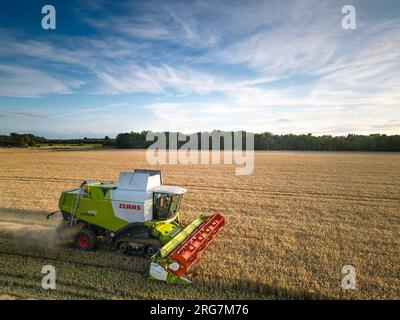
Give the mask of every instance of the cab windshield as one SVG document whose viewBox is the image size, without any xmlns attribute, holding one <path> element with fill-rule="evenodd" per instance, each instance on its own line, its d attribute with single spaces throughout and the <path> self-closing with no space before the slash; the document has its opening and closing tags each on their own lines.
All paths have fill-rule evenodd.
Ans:
<svg viewBox="0 0 400 320">
<path fill-rule="evenodd" d="M 159 193 L 154 193 L 154 197 L 153 212 L 154 218 L 159 220 L 168 219 L 174 217 L 178 211 L 180 206 L 182 195 L 173 194 Z"/>
</svg>

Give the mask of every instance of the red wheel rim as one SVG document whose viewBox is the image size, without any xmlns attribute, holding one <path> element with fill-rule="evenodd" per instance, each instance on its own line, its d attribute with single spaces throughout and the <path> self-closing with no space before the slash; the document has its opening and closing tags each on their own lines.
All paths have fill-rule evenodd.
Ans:
<svg viewBox="0 0 400 320">
<path fill-rule="evenodd" d="M 79 238 L 78 242 L 80 247 L 84 247 L 85 248 L 89 246 L 89 240 L 87 236 L 81 235 Z"/>
</svg>

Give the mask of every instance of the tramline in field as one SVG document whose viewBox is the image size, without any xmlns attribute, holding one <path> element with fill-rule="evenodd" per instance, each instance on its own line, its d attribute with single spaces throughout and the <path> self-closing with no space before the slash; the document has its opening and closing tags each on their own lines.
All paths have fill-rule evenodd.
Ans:
<svg viewBox="0 0 400 320">
<path fill-rule="evenodd" d="M 179 217 L 179 210 L 183 195 L 187 190 L 180 187 L 163 185 L 161 171 L 137 169 L 133 172 L 121 172 L 119 178 L 119 183 L 114 183 L 91 181 L 84 181 L 79 188 L 62 192 L 59 202 L 59 209 L 64 219 L 58 230 L 62 232 L 69 228 L 78 226 L 79 228 L 74 240 L 74 246 L 81 250 L 86 251 L 92 250 L 96 246 L 96 242 L 100 240 L 113 242 L 118 251 L 128 255 L 147 256 L 151 258 L 150 271 L 150 279 L 176 283 L 192 283 L 184 276 L 203 251 L 210 243 L 225 224 L 225 218 L 219 214 L 208 216 L 201 215 L 187 226 L 181 225 Z"/>
</svg>

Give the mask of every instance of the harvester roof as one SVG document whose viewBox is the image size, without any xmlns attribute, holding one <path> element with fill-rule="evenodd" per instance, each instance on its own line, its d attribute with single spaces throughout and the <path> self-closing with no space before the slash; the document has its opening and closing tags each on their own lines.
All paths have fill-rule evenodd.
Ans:
<svg viewBox="0 0 400 320">
<path fill-rule="evenodd" d="M 160 174 L 155 174 L 151 172 L 147 172 L 143 170 L 144 171 L 126 172 L 121 172 L 119 178 L 119 184 L 118 189 L 128 190 L 143 191 L 149 190 L 161 185 L 161 178 Z"/>
<path fill-rule="evenodd" d="M 153 192 L 161 193 L 174 194 L 182 194 L 188 191 L 184 188 L 178 186 L 160 185 L 162 186 L 155 187 L 153 190 Z"/>
</svg>

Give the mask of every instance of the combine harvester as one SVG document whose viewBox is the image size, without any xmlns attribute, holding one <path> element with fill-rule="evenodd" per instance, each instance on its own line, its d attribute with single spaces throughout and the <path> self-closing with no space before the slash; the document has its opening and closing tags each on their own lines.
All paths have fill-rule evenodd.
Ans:
<svg viewBox="0 0 400 320">
<path fill-rule="evenodd" d="M 201 216 L 185 227 L 180 223 L 179 210 L 183 195 L 187 190 L 180 187 L 163 185 L 161 171 L 137 169 L 133 172 L 126 172 L 120 173 L 118 184 L 93 181 L 85 181 L 79 188 L 62 192 L 59 202 L 59 209 L 63 217 L 60 232 L 75 226 L 79 228 L 74 240 L 74 246 L 81 250 L 86 251 L 92 250 L 99 239 L 113 242 L 119 252 L 130 255 L 147 256 L 151 258 L 150 273 L 150 279 L 164 281 L 172 283 L 192 283 L 184 276 L 203 251 L 210 243 L 225 223 L 224 217 L 219 214 L 208 216 Z"/>
</svg>

